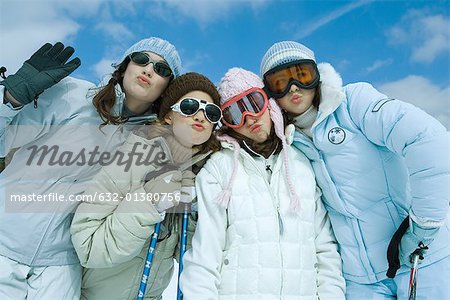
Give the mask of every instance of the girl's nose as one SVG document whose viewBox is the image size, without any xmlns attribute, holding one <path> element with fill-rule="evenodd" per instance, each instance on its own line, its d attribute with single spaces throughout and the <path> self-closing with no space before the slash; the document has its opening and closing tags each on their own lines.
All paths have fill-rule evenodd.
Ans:
<svg viewBox="0 0 450 300">
<path fill-rule="evenodd" d="M 203 123 L 206 119 L 204 112 L 201 108 L 197 113 L 193 116 L 195 121 Z"/>
<path fill-rule="evenodd" d="M 246 115 L 246 122 L 248 126 L 250 126 L 257 122 L 258 119 L 256 117 L 248 115 L 247 117 Z"/>
<path fill-rule="evenodd" d="M 291 86 L 289 90 L 290 94 L 291 93 L 298 91 L 299 89 L 295 84 L 291 84 Z"/>
<path fill-rule="evenodd" d="M 149 64 L 145 66 L 142 72 L 142 73 L 151 78 L 154 74 L 153 63 L 149 63 Z"/>
</svg>

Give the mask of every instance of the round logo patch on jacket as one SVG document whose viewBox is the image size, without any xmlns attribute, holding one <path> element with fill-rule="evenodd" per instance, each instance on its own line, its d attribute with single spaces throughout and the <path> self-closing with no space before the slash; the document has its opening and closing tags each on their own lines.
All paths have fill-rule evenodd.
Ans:
<svg viewBox="0 0 450 300">
<path fill-rule="evenodd" d="M 338 127 L 335 127 L 331 129 L 328 134 L 328 139 L 331 143 L 335 144 L 339 144 L 343 142 L 345 140 L 346 134 L 344 130 L 342 128 Z"/>
</svg>

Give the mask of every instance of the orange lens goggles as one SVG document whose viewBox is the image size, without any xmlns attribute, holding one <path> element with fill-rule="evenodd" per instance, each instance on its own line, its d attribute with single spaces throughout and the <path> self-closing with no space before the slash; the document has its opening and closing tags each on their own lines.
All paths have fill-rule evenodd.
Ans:
<svg viewBox="0 0 450 300">
<path fill-rule="evenodd" d="M 264 75 L 264 80 L 265 86 L 269 94 L 276 99 L 281 98 L 288 93 L 292 84 L 296 84 L 300 88 L 307 89 L 311 89 L 316 87 L 319 81 L 319 74 L 316 63 L 311 60 L 300 60 L 281 65 L 271 70 Z"/>
</svg>

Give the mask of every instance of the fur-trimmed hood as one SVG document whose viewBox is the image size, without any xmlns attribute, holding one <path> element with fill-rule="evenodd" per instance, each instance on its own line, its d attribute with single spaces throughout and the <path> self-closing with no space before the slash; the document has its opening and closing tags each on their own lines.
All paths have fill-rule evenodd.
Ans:
<svg viewBox="0 0 450 300">
<path fill-rule="evenodd" d="M 339 73 L 335 70 L 331 64 L 327 63 L 318 63 L 318 69 L 320 74 L 321 88 L 321 97 L 319 107 L 318 109 L 319 113 L 318 117 L 314 123 L 313 127 L 320 122 L 329 115 L 336 110 L 336 109 L 342 102 L 345 96 L 343 89 L 343 82 L 341 77 Z"/>
</svg>

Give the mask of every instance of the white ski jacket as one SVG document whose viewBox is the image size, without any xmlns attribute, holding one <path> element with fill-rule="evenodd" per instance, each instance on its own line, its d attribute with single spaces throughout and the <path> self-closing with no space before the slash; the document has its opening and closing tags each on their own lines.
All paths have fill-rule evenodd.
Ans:
<svg viewBox="0 0 450 300">
<path fill-rule="evenodd" d="M 289 210 L 290 197 L 285 177 L 282 152 L 277 156 L 270 183 L 265 178 L 264 173 L 245 150 L 240 150 L 237 171 L 228 208 L 224 208 L 217 203 L 216 198 L 228 183 L 234 166 L 232 144 L 222 143 L 225 149 L 213 155 L 197 176 L 196 183 L 199 208 L 199 221 L 192 243 L 192 249 L 185 254 L 183 272 L 181 278 L 181 288 L 185 299 L 325 299 L 344 299 L 345 285 L 341 269 L 341 261 L 328 217 L 320 198 L 321 192 L 316 186 L 314 174 L 307 158 L 301 153 L 289 148 L 289 161 L 293 176 L 292 181 L 296 183 L 295 191 L 300 198 L 301 211 L 297 214 Z M 289 126 L 288 143 L 290 144 L 293 133 L 293 125 Z"/>
</svg>

